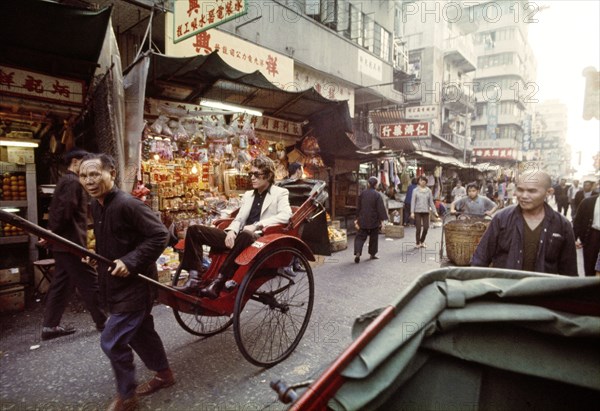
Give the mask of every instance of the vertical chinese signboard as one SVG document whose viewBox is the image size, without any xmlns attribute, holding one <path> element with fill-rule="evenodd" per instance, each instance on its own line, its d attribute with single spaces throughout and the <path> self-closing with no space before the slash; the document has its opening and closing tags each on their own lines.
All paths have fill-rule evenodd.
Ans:
<svg viewBox="0 0 600 411">
<path fill-rule="evenodd" d="M 174 0 L 174 13 L 173 42 L 177 43 L 196 34 L 217 26 L 230 20 L 234 19 L 247 13 L 248 4 L 248 0 Z"/>
</svg>

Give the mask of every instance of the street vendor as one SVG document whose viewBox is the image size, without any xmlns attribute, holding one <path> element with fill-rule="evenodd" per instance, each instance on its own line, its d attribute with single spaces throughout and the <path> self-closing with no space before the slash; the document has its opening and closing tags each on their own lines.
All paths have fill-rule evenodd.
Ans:
<svg viewBox="0 0 600 411">
<path fill-rule="evenodd" d="M 201 225 L 190 226 L 187 231 L 185 241 L 185 250 L 181 265 L 189 272 L 189 279 L 183 286 L 175 288 L 186 293 L 196 294 L 216 300 L 226 281 L 232 278 L 238 267 L 235 260 L 240 253 L 254 242 L 263 228 L 272 225 L 288 223 L 292 213 L 289 200 L 289 190 L 274 185 L 275 166 L 272 160 L 264 156 L 260 156 L 251 161 L 251 169 L 249 173 L 253 189 L 248 191 L 243 195 L 239 212 L 229 226 L 224 231 L 218 228 Z M 230 250 L 221 268 L 219 275 L 207 287 L 200 289 L 199 272 L 202 265 L 204 245 L 221 250 Z"/>
<path fill-rule="evenodd" d="M 467 197 L 460 198 L 451 203 L 451 214 L 456 214 L 457 210 L 465 214 L 475 216 L 490 216 L 497 210 L 498 206 L 491 200 L 484 196 L 479 195 L 479 187 L 474 183 L 467 184 Z"/>
</svg>

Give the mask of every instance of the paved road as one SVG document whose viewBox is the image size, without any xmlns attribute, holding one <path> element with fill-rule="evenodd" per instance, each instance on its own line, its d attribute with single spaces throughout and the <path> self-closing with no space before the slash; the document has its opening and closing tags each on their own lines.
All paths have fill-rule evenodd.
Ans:
<svg viewBox="0 0 600 411">
<path fill-rule="evenodd" d="M 177 379 L 176 385 L 141 400 L 141 410 L 271 410 L 286 409 L 276 399 L 269 387 L 269 381 L 281 378 L 293 383 L 316 377 L 351 342 L 350 333 L 353 320 L 359 315 L 385 305 L 392 300 L 420 274 L 439 267 L 438 256 L 441 228 L 430 230 L 427 250 L 414 250 L 414 228 L 407 228 L 404 239 L 390 239 L 380 236 L 380 259 L 353 263 L 351 236 L 349 249 L 334 253 L 315 270 L 316 294 L 314 311 L 308 330 L 297 349 L 286 361 L 269 369 L 259 368 L 247 362 L 238 351 L 231 328 L 222 334 L 209 338 L 199 338 L 187 333 L 178 326 L 169 307 L 158 305 L 153 311 L 158 331 L 163 338 L 171 365 Z M 62 322 L 74 324 L 79 330 L 74 335 L 45 342 L 40 342 L 42 304 L 38 303 L 25 313 L 0 316 L 0 410 L 87 410 L 104 409 L 115 392 L 113 375 L 109 363 L 99 347 L 99 336 L 87 314 L 68 309 Z M 139 380 L 151 376 L 137 358 Z"/>
</svg>

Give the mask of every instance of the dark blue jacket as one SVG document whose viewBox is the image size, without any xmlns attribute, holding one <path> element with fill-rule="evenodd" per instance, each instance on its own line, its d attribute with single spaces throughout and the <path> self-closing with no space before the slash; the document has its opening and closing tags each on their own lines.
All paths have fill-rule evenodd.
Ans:
<svg viewBox="0 0 600 411">
<path fill-rule="evenodd" d="M 387 220 L 387 214 L 381 193 L 372 188 L 364 189 L 359 196 L 357 208 L 358 224 L 361 229 L 373 229 L 379 227 L 382 221 Z"/>
<path fill-rule="evenodd" d="M 523 263 L 524 219 L 519 205 L 508 207 L 497 213 L 494 217 L 476 249 L 471 266 L 492 267 L 523 270 Z M 564 217 L 545 203 L 545 214 L 535 267 L 535 272 L 577 276 L 577 260 L 574 234 L 570 223 Z"/>
<path fill-rule="evenodd" d="M 122 191 L 115 187 L 105 198 L 103 207 L 96 199 L 92 203 L 92 212 L 94 219 L 94 231 L 96 239 L 96 249 L 97 253 L 113 261 L 119 259 L 126 265 L 131 275 L 124 277 L 111 276 L 108 272 L 108 267 L 104 264 L 100 264 L 98 268 L 100 291 L 101 298 L 110 313 L 118 313 L 136 311 L 146 309 L 152 304 L 154 297 L 154 286 L 137 276 L 138 272 L 157 280 L 156 261 L 166 247 L 169 237 L 168 231 L 157 215 L 142 201 Z"/>
</svg>

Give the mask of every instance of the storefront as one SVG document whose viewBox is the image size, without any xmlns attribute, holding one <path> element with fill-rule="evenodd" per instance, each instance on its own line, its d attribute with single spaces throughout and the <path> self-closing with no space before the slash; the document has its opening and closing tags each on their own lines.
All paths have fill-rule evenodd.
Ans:
<svg viewBox="0 0 600 411">
<path fill-rule="evenodd" d="M 97 98 L 108 101 L 96 95 L 97 82 L 106 84 L 107 67 L 111 65 L 111 47 L 110 8 L 97 11 L 89 11 L 50 2 L 23 0 L 16 2 L 0 2 L 0 126 L 0 166 L 3 184 L 0 193 L 0 208 L 44 226 L 47 221 L 47 211 L 52 195 L 52 184 L 56 182 L 62 166 L 61 155 L 74 146 L 89 147 L 96 138 L 83 127 L 85 118 Z M 15 287 L 14 300 L 23 301 L 24 286 L 33 285 L 29 290 L 47 285 L 34 278 L 33 262 L 44 256 L 45 250 L 37 247 L 36 238 L 3 222 L 0 226 L 0 292 L 4 293 L 7 287 Z"/>
</svg>

